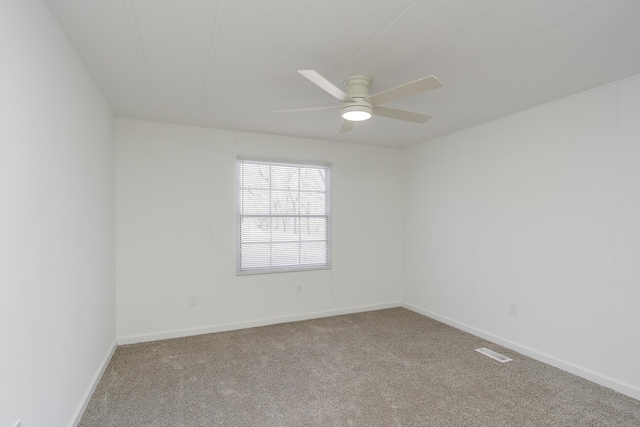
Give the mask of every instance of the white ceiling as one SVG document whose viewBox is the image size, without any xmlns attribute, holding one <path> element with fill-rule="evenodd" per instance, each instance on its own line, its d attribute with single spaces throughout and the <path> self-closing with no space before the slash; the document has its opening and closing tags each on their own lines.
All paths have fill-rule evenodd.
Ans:
<svg viewBox="0 0 640 427">
<path fill-rule="evenodd" d="M 403 147 L 640 73 L 640 1 L 632 0 L 219 0 L 44 0 L 119 117 L 385 146 Z M 341 123 L 338 110 L 297 113 L 271 113 L 277 109 L 333 105 L 339 102 L 297 73 L 297 69 L 315 69 L 341 88 L 344 78 L 352 74 L 369 74 L 373 79 L 371 94 L 424 76 L 437 75 L 445 87 L 387 105 L 435 116 L 423 125 L 376 116 L 345 134 L 338 133 Z"/>
</svg>

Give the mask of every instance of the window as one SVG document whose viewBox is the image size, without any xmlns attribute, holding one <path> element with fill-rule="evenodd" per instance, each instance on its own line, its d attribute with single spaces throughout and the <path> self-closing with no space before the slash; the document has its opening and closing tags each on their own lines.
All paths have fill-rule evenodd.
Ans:
<svg viewBox="0 0 640 427">
<path fill-rule="evenodd" d="M 238 158 L 238 176 L 237 180 L 238 196 L 238 261 L 237 274 L 264 273 L 329 268 L 331 264 L 330 232 L 331 224 L 330 195 L 331 169 L 329 164 L 309 164 L 267 161 L 243 158 Z"/>
</svg>

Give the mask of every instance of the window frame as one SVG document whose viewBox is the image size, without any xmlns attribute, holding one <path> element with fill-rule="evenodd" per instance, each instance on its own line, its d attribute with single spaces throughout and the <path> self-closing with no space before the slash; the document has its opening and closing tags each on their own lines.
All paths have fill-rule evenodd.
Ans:
<svg viewBox="0 0 640 427">
<path fill-rule="evenodd" d="M 332 264 L 332 163 L 328 162 L 301 161 L 295 160 L 266 158 L 250 156 L 236 156 L 236 276 L 248 275 L 282 273 L 332 269 Z M 276 166 L 325 169 L 325 214 L 320 216 L 326 218 L 326 264 L 313 264 L 305 267 L 299 264 L 280 267 L 271 266 L 264 268 L 242 268 L 242 233 L 241 224 L 245 215 L 242 210 L 242 167 L 245 162 L 252 164 L 260 164 L 272 166 Z M 297 215 L 292 215 L 298 219 L 318 217 L 318 215 L 301 215 L 299 211 Z M 269 190 L 273 192 L 273 183 L 269 181 Z M 274 241 L 271 236 L 268 244 L 273 245 Z M 268 217 L 282 217 L 270 213 Z M 270 255 L 270 264 L 273 259 Z"/>
</svg>

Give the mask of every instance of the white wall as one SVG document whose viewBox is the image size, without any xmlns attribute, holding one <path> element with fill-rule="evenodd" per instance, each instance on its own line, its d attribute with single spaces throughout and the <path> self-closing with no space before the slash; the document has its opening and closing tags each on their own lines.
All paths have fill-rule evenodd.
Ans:
<svg viewBox="0 0 640 427">
<path fill-rule="evenodd" d="M 293 138 L 126 120 L 116 120 L 117 334 L 120 342 L 131 342 L 219 330 L 344 311 L 398 304 L 401 298 L 403 229 L 402 154 L 399 150 Z M 280 159 L 326 161 L 333 162 L 333 268 L 328 270 L 245 276 L 236 276 L 236 158 L 238 154 Z M 190 307 L 187 303 L 188 294 L 198 294 L 198 306 Z M 296 284 L 304 285 L 304 295 L 295 295 Z"/>
<path fill-rule="evenodd" d="M 115 337 L 113 127 L 114 120 L 110 109 L 41 2 L 36 0 L 3 0 L 0 4 L 0 338 L 0 426 L 12 426 L 21 417 L 23 426 L 64 426 L 70 423 L 100 366 L 112 348 Z"/>
<path fill-rule="evenodd" d="M 627 80 L 411 147 L 405 151 L 406 179 L 405 302 L 421 311 L 484 336 L 491 335 L 506 344 L 640 399 L 640 308 L 640 112 L 640 77 Z M 510 301 L 519 304 L 519 318 L 507 315 Z"/>
</svg>

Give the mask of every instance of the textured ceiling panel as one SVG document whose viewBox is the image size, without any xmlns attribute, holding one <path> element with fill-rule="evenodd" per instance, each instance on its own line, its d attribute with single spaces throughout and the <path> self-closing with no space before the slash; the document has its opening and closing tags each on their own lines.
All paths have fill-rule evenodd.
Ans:
<svg viewBox="0 0 640 427">
<path fill-rule="evenodd" d="M 423 58 L 412 67 L 420 69 L 429 64 L 434 64 L 436 71 L 450 82 L 462 75 L 469 72 L 480 64 L 491 61 L 502 52 L 547 29 L 552 26 L 563 22 L 573 15 L 586 9 L 599 2 L 595 0 L 580 1 L 530 0 L 513 0 L 496 8 L 429 54 Z M 553 3 L 556 7 L 548 7 Z"/>
<path fill-rule="evenodd" d="M 386 28 L 392 21 L 392 17 L 402 13 L 414 2 L 403 0 L 384 0 L 362 1 L 343 2 L 322 2 L 294 46 L 289 58 L 296 64 L 307 64 L 307 67 L 321 68 L 326 77 L 340 81 L 344 78 L 339 69 L 372 41 L 380 30 Z"/>
<path fill-rule="evenodd" d="M 46 2 L 49 7 L 92 76 L 110 102 L 116 113 L 121 116 L 151 120 L 155 119 L 152 103 L 132 34 L 135 24 L 128 19 L 125 3 L 121 1 L 103 0 L 84 1 L 80 0 L 51 0 Z"/>
<path fill-rule="evenodd" d="M 636 0 L 354 0 L 346 1 L 298 0 L 44 0 L 119 117 L 125 117 L 384 146 L 403 147 L 613 81 L 640 73 L 640 1 Z M 373 77 L 372 93 L 433 74 L 443 80 L 444 88 L 393 102 L 388 105 L 435 116 L 423 125 L 379 117 L 357 124 L 351 132 L 340 133 L 339 109 L 304 113 L 272 113 L 276 109 L 339 105 L 337 100 L 295 72 L 299 69 L 315 69 L 339 87 L 348 74 L 366 73 Z"/>
<path fill-rule="evenodd" d="M 623 5 L 615 5 L 611 2 L 603 2 L 563 20 L 561 25 L 548 26 L 542 31 L 537 31 L 530 37 L 492 56 L 490 60 L 479 63 L 465 73 L 460 73 L 455 79 L 453 74 L 444 73 L 440 74 L 447 84 L 447 99 L 460 103 L 478 97 L 482 98 L 491 97 L 504 90 L 511 94 L 511 89 L 506 89 L 507 82 L 514 81 L 516 86 L 520 85 L 530 89 L 531 81 L 525 80 L 523 85 L 523 76 L 540 67 L 617 35 L 626 28 L 634 26 L 638 19 L 638 7 L 631 7 Z M 540 81 L 536 96 L 548 96 L 548 100 L 556 99 L 559 94 L 556 90 L 550 90 L 548 85 Z M 433 98 L 438 100 L 439 105 L 446 105 L 446 99 L 439 99 L 440 93 L 434 93 Z M 569 34 L 581 33 L 584 37 L 570 37 Z M 413 100 L 407 99 L 405 104 L 411 107 Z M 620 8 L 625 9 L 627 13 L 619 14 Z M 564 96 L 574 92 L 564 92 Z"/>
<path fill-rule="evenodd" d="M 217 3 L 207 0 L 191 1 L 187 3 L 181 0 L 134 0 L 132 4 L 138 26 L 144 56 L 149 72 L 150 84 L 153 92 L 158 120 L 175 122 L 196 125 L 201 103 L 193 101 L 202 98 L 206 80 L 207 64 L 210 58 Z M 189 75 L 189 79 L 182 78 Z"/>
<path fill-rule="evenodd" d="M 278 64 L 287 54 L 317 9 L 319 1 L 253 1 L 230 1 L 226 4 L 211 86 L 207 98 L 202 123 L 211 126 L 236 129 L 244 122 L 247 112 L 253 104 L 254 98 L 268 81 Z"/>
<path fill-rule="evenodd" d="M 344 76 L 361 73 L 370 73 L 378 87 L 373 89 L 377 91 L 434 73 L 423 70 L 428 67 L 415 70 L 413 74 L 403 73 L 401 78 L 389 80 L 393 75 L 397 76 L 410 64 L 418 60 L 446 41 L 455 34 L 505 0 L 486 0 L 470 2 L 466 0 L 438 0 L 440 1 L 416 2 L 393 20 L 390 26 L 384 29 L 374 41 L 348 63 L 341 67 L 340 72 Z M 385 60 L 381 61 L 382 56 Z"/>
</svg>

